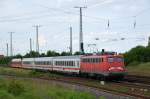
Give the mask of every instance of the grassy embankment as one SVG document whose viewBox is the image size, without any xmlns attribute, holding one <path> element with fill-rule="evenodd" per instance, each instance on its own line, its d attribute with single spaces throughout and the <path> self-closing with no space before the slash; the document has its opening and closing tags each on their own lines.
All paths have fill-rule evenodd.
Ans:
<svg viewBox="0 0 150 99">
<path fill-rule="evenodd" d="M 127 65 L 128 73 L 134 75 L 149 76 L 150 78 L 150 62 L 148 63 L 134 64 L 130 64 L 128 67 Z"/>
<path fill-rule="evenodd" d="M 75 91 L 74 89 L 68 88 L 63 87 L 65 86 L 55 84 L 55 83 L 50 84 L 48 81 L 31 80 L 19 79 L 5 78 L 1 77 L 0 80 L 0 99 L 94 99 L 96 98 L 92 95 L 88 93 L 84 92 Z"/>
<path fill-rule="evenodd" d="M 7 78 L 3 78 L 6 76 L 0 76 L 0 99 L 95 99 L 97 98 L 93 95 L 87 92 L 83 92 L 70 88 L 64 86 L 59 84 L 58 86 L 56 83 L 52 83 L 52 84 L 47 81 L 41 82 L 43 80 L 37 79 L 36 81 L 34 80 L 30 80 L 14 78 L 9 79 L 6 77 Z M 64 75 L 55 74 L 48 72 L 38 72 L 34 70 L 29 70 L 14 68 L 4 67 L 0 67 L 0 75 L 12 75 L 20 77 L 31 77 L 35 78 L 42 77 L 49 77 L 51 78 L 56 77 L 58 78 L 63 76 Z M 102 96 L 100 96 L 99 99 L 106 99 Z"/>
<path fill-rule="evenodd" d="M 57 74 L 56 74 L 48 72 L 47 73 L 45 72 L 39 72 L 32 70 L 27 70 L 15 68 L 4 67 L 0 67 L 0 75 L 14 75 L 20 77 L 31 77 L 35 78 L 42 77 L 54 78 L 58 77 L 56 78 L 61 78 L 65 76 Z M 128 87 L 115 85 L 111 83 L 108 83 L 104 85 L 101 85 L 99 82 L 95 81 L 85 81 L 83 82 L 89 85 L 93 85 L 91 86 L 95 85 L 97 87 L 109 89 L 119 92 L 128 92 L 135 93 L 135 92 L 131 90 L 132 89 Z M 142 94 L 147 95 L 149 96 L 150 95 L 149 92 L 145 92 Z M 73 95 L 78 95 L 79 94 L 80 96 L 79 92 L 76 92 L 74 91 L 75 94 L 73 94 Z M 66 91 L 60 91 L 63 92 L 60 94 L 66 94 Z M 31 85 L 35 85 L 35 84 L 30 81 Z M 38 84 L 40 85 L 36 85 L 39 86 L 43 86 L 43 84 Z M 58 90 L 62 90 L 56 87 L 55 89 Z M 72 98 L 75 99 L 79 99 L 81 98 L 76 98 L 77 97 L 75 96 L 75 98 Z M 82 97 L 81 99 L 89 99 L 87 98 L 86 98 Z M 48 90 L 54 90 L 52 89 L 48 88 L 50 89 Z M 87 97 L 91 97 L 92 96 L 87 96 Z M 56 98 L 51 98 L 54 99 L 58 99 Z M 65 98 L 66 99 L 71 99 L 69 98 Z M 66 89 L 69 91 L 70 91 L 71 90 Z M 104 97 L 100 98 L 100 99 L 104 99 L 102 98 Z M 60 99 L 64 99 L 64 98 L 60 98 Z M 26 82 L 29 80 L 24 81 Z M 67 93 L 71 94 L 69 92 Z M 11 81 L 6 81 L 9 82 Z M 24 84 L 27 85 L 29 84 Z M 31 88 L 33 89 L 32 86 Z M 43 90 L 42 93 L 44 92 Z M 87 93 L 85 96 L 86 97 Z M 31 99 L 33 98 L 28 98 Z M 53 87 L 52 85 L 51 87 Z M 5 89 L 7 89 L 6 87 Z M 90 95 L 89 93 L 88 95 Z M 41 97 L 40 99 L 42 99 Z M 91 99 L 93 99 L 92 97 Z M 30 94 L 30 91 L 29 92 Z M 57 91 L 56 92 L 57 94 Z"/>
</svg>

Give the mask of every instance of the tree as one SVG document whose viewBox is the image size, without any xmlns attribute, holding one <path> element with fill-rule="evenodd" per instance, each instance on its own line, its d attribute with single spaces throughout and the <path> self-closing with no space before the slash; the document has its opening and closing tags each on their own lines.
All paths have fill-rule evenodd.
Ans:
<svg viewBox="0 0 150 99">
<path fill-rule="evenodd" d="M 13 56 L 13 58 L 22 58 L 24 57 L 20 54 L 16 54 L 18 55 Z"/>
<path fill-rule="evenodd" d="M 40 56 L 41 57 L 46 57 L 45 53 L 41 53 Z"/>
<path fill-rule="evenodd" d="M 69 52 L 63 52 L 62 51 L 61 56 L 70 56 L 72 54 Z"/>
<path fill-rule="evenodd" d="M 53 56 L 59 56 L 61 55 L 57 52 L 49 50 L 49 52 L 48 50 L 46 56 L 50 57 Z"/>
<path fill-rule="evenodd" d="M 124 54 L 125 60 L 126 65 L 131 64 L 129 63 L 136 62 L 140 63 L 145 62 L 150 62 L 150 48 L 148 47 L 138 46 L 134 48 L 133 48 L 129 51 Z"/>
<path fill-rule="evenodd" d="M 30 52 L 25 54 L 24 57 L 28 58 L 29 57 L 37 57 L 41 55 L 39 53 L 34 51 L 30 51 Z"/>
<path fill-rule="evenodd" d="M 77 51 L 77 52 L 74 53 L 74 55 L 82 55 L 82 53 Z"/>
</svg>

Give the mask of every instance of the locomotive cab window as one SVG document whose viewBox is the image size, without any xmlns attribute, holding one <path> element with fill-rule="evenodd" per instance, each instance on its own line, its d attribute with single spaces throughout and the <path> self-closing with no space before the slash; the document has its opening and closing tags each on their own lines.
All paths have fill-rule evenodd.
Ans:
<svg viewBox="0 0 150 99">
<path fill-rule="evenodd" d="M 124 61 L 123 58 L 119 57 L 117 57 L 116 60 L 118 62 L 123 62 Z"/>
</svg>

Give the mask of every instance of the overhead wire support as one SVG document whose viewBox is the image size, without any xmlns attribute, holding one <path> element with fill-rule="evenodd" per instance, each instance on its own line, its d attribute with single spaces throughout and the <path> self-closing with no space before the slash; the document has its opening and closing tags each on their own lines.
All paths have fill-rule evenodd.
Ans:
<svg viewBox="0 0 150 99">
<path fill-rule="evenodd" d="M 80 27 L 79 40 L 79 53 L 80 51 L 83 55 L 84 52 L 84 48 L 83 37 L 83 27 L 82 14 L 82 9 L 84 8 L 88 8 L 86 7 L 80 7 L 77 6 L 73 8 L 79 8 L 80 10 L 80 23 L 79 27 L 80 25 L 79 29 Z"/>
<path fill-rule="evenodd" d="M 8 49 L 8 43 L 6 43 L 6 55 L 8 58 L 8 51 L 9 47 Z"/>
<path fill-rule="evenodd" d="M 110 22 L 108 18 L 107 28 L 108 27 L 109 29 L 110 26 Z"/>
<path fill-rule="evenodd" d="M 10 34 L 10 55 L 12 58 L 13 54 L 13 46 L 12 42 L 14 42 L 12 40 L 12 38 L 13 40 L 12 35 L 14 32 L 9 32 Z"/>
<path fill-rule="evenodd" d="M 32 52 L 32 39 L 30 37 L 30 52 Z"/>
<path fill-rule="evenodd" d="M 133 26 L 135 30 L 136 27 L 136 16 L 132 16 L 134 17 L 134 21 Z"/>
<path fill-rule="evenodd" d="M 40 25 L 36 25 L 34 26 L 36 30 L 36 51 L 39 55 L 39 27 L 42 27 Z"/>
<path fill-rule="evenodd" d="M 70 53 L 71 55 L 73 51 L 72 50 L 72 27 L 70 25 Z"/>
</svg>

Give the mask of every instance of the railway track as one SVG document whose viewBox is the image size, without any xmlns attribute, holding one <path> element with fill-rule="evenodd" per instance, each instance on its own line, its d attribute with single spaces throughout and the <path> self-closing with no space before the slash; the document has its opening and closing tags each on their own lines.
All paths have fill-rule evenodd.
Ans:
<svg viewBox="0 0 150 99">
<path fill-rule="evenodd" d="M 125 80 L 129 82 L 134 82 L 132 83 L 136 82 L 138 83 L 149 84 L 150 86 L 150 77 L 144 76 L 131 75 L 127 75 L 125 78 Z"/>
<path fill-rule="evenodd" d="M 93 82 L 98 82 L 97 80 L 88 79 L 84 78 L 76 77 L 62 77 L 64 78 L 60 77 L 62 78 L 52 77 L 54 78 L 44 77 L 35 78 L 33 77 L 34 78 L 28 77 L 22 77 L 20 78 L 38 79 L 49 80 L 53 80 L 55 81 L 67 83 L 82 86 L 80 85 L 95 89 L 101 91 L 108 93 L 112 93 L 112 94 L 124 96 L 129 97 L 135 97 L 137 99 L 150 99 L 150 96 L 147 96 L 139 94 L 128 92 L 126 92 L 114 90 L 110 88 L 102 87 L 104 86 L 98 86 L 101 84 L 99 83 L 99 85 Z M 135 87 L 135 85 L 130 83 L 131 84 L 127 83 L 129 84 L 126 83 L 126 84 L 122 82 L 119 83 L 118 81 L 116 84 L 116 86 L 124 86 L 131 87 Z M 5 75 L 4 76 L 12 77 L 16 77 L 18 76 L 10 75 Z M 141 85 L 137 87 L 141 88 L 145 87 L 143 86 L 145 85 L 141 86 Z"/>
</svg>

